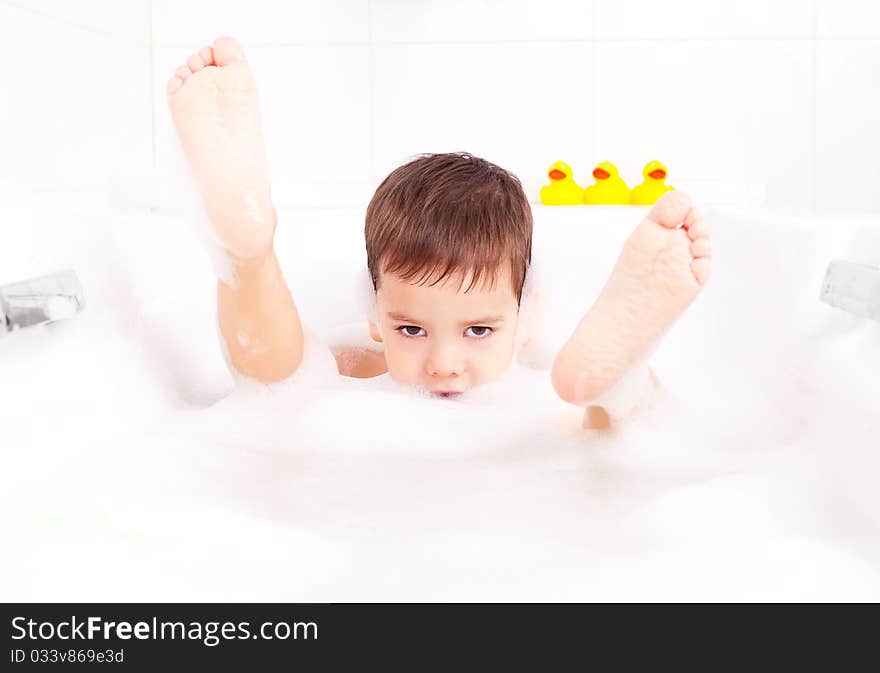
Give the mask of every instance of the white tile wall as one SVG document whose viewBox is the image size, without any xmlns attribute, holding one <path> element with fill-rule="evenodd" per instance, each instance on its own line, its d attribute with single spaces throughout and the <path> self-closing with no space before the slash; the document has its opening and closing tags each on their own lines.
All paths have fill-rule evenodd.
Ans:
<svg viewBox="0 0 880 673">
<path fill-rule="evenodd" d="M 596 156 L 614 162 L 630 185 L 641 182 L 643 165 L 654 158 L 664 161 L 669 170 L 669 184 L 686 189 L 688 182 L 767 183 L 767 199 L 770 206 L 798 210 L 809 209 L 812 193 L 812 73 L 810 44 L 802 41 L 735 41 L 701 41 L 609 42 L 597 44 L 595 106 L 597 133 Z"/>
<path fill-rule="evenodd" d="M 47 189 L 103 189 L 109 183 L 140 186 L 139 179 L 166 169 L 173 133 L 165 106 L 164 84 L 171 71 L 190 51 L 226 32 L 244 42 L 260 83 L 276 197 L 290 205 L 364 205 L 378 182 L 396 165 L 418 152 L 464 149 L 493 160 L 520 175 L 534 199 L 549 163 L 564 158 L 585 183 L 595 161 L 614 160 L 632 183 L 644 162 L 657 157 L 668 164 L 671 183 L 686 189 L 689 183 L 764 184 L 769 205 L 786 209 L 880 210 L 880 198 L 871 191 L 879 176 L 877 123 L 880 101 L 874 87 L 880 65 L 880 8 L 870 0 L 621 0 L 617 2 L 512 0 L 80 0 L 0 0 L 0 56 L 9 66 L 0 73 L 0 179 L 15 179 Z"/>
<path fill-rule="evenodd" d="M 817 207 L 822 211 L 851 210 L 880 212 L 880 104 L 876 83 L 880 80 L 880 40 L 849 43 L 821 40 L 818 46 L 817 144 L 816 161 L 817 188 L 816 193 Z"/>
<path fill-rule="evenodd" d="M 595 38 L 600 40 L 613 39 L 677 40 L 682 39 L 758 39 L 813 38 L 813 3 L 809 0 L 739 0 L 728 2 L 713 0 L 666 0 L 653 2 L 646 0 L 617 0 L 595 3 Z"/>
<path fill-rule="evenodd" d="M 370 174 L 369 46 L 365 45 L 338 46 L 304 45 L 295 47 L 248 47 L 248 58 L 254 70 L 260 91 L 265 134 L 273 184 L 273 195 L 279 203 L 316 206 L 327 205 L 359 205 L 369 198 Z M 172 152 L 178 152 L 177 141 L 168 110 L 165 89 L 167 78 L 198 45 L 189 48 L 163 47 L 157 48 L 156 73 L 162 73 L 155 84 L 157 162 L 160 173 L 173 164 Z"/>
<path fill-rule="evenodd" d="M 377 42 L 436 42 L 440 41 L 467 42 L 590 40 L 592 36 L 592 21 L 591 2 L 582 0 L 555 0 L 551 3 L 544 3 L 533 0 L 372 0 L 371 5 L 372 39 Z"/>
<path fill-rule="evenodd" d="M 478 43 L 452 44 L 375 45 L 374 134 L 375 177 L 383 177 L 415 153 L 464 150 L 483 157 L 516 173 L 532 194 L 543 184 L 548 165 L 561 158 L 586 173 L 591 156 L 591 61 L 589 45 L 577 42 L 557 44 L 544 42 L 520 44 L 501 43 L 490 46 Z"/>
<path fill-rule="evenodd" d="M 110 0 L 85 2 L 76 13 L 70 3 L 35 0 L 31 2 L 0 2 L 0 92 L 0 178 L 43 188 L 103 189 L 117 171 L 146 170 L 152 163 L 148 52 L 149 0 L 127 0 L 125 12 Z"/>
<path fill-rule="evenodd" d="M 878 3 L 867 0 L 816 0 L 816 18 L 817 36 L 821 38 L 880 38 L 880 7 Z"/>
<path fill-rule="evenodd" d="M 129 43 L 134 42 L 141 46 L 148 44 L 150 36 L 150 4 L 148 0 L 64 0 L 9 0 L 2 3 L 28 12 L 35 16 L 41 16 L 48 22 L 82 29 L 108 37 L 114 37 Z"/>
<path fill-rule="evenodd" d="M 218 36 L 226 34 L 233 35 L 250 47 L 284 44 L 367 43 L 369 39 L 368 0 L 232 0 L 152 0 L 156 43 L 161 46 L 185 46 L 208 43 Z"/>
</svg>

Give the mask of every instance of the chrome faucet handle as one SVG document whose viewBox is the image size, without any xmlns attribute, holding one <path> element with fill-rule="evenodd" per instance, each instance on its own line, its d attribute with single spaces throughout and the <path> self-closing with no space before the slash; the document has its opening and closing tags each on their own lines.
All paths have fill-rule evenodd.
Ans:
<svg viewBox="0 0 880 673">
<path fill-rule="evenodd" d="M 833 260 L 828 266 L 820 294 L 820 299 L 831 306 L 843 309 L 855 315 L 880 321 L 880 268 L 868 265 L 841 260 Z"/>
<path fill-rule="evenodd" d="M 66 270 L 57 273 L 7 285 L 0 287 L 0 335 L 23 328 L 52 322 L 71 317 L 84 308 L 85 304 L 84 291 L 75 272 L 71 270 Z"/>
</svg>

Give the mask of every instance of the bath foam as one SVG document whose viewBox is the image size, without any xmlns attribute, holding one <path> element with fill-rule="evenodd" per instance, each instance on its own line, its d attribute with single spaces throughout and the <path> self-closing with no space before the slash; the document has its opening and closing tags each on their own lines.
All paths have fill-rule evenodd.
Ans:
<svg viewBox="0 0 880 673">
<path fill-rule="evenodd" d="M 3 413 L 18 420 L 4 436 L 0 473 L 1 526 L 7 552 L 1 562 L 0 593 L 9 600 L 706 600 L 880 600 L 877 401 L 880 395 L 880 326 L 821 304 L 814 296 L 828 260 L 807 226 L 793 232 L 776 218 L 727 217 L 717 222 L 716 272 L 704 294 L 667 336 L 651 363 L 679 401 L 679 412 L 631 419 L 608 434 L 580 429 L 580 409 L 557 400 L 542 373 L 527 369 L 522 382 L 483 401 L 426 400 L 385 380 L 344 380 L 336 375 L 332 356 L 320 347 L 291 381 L 271 387 L 246 380 L 215 404 L 183 405 L 180 394 L 227 372 L 220 356 L 188 369 L 215 345 L 214 279 L 196 247 L 173 250 L 176 228 L 153 217 L 109 221 L 131 242 L 109 254 L 98 247 L 106 230 L 85 229 L 88 247 L 77 248 L 73 229 L 44 217 L 0 253 L 12 268 L 21 252 L 35 261 L 47 250 L 59 255 L 58 268 L 75 265 L 96 298 L 82 316 L 0 344 L 0 370 L 13 385 L 0 392 Z M 562 261 L 549 271 L 552 294 L 576 321 L 592 299 L 579 271 L 593 273 L 605 255 L 604 222 L 573 222 L 568 232 L 554 220 L 536 226 L 536 236 L 546 235 L 541 252 Z M 324 277 L 302 288 L 321 303 L 348 289 L 348 278 Z M 553 322 L 551 338 L 567 338 L 569 325 Z M 611 220 L 606 236 L 616 236 L 625 222 Z M 62 248 L 79 251 L 70 261 Z M 111 571 L 96 572 L 110 558 Z"/>
<path fill-rule="evenodd" d="M 156 469 L 173 465 L 181 495 L 215 505 L 202 513 L 212 529 L 226 519 L 224 535 L 198 534 L 205 546 L 176 544 L 199 519 L 188 505 L 178 505 L 186 515 L 175 521 L 171 505 L 156 505 L 155 517 L 135 519 L 130 528 L 86 536 L 54 536 L 58 544 L 92 543 L 114 557 L 125 558 L 132 529 L 163 553 L 162 567 L 171 575 L 170 586 L 155 586 L 160 595 L 205 596 L 181 578 L 197 576 L 199 564 L 214 555 L 213 571 L 197 580 L 201 590 L 230 597 L 265 596 L 274 588 L 278 595 L 322 600 L 453 597 L 464 599 L 722 599 L 732 596 L 775 598 L 872 597 L 877 587 L 875 570 L 855 553 L 815 538 L 817 519 L 808 482 L 793 488 L 782 462 L 747 461 L 736 455 L 736 428 L 720 427 L 721 413 L 706 419 L 706 437 L 694 437 L 686 428 L 627 428 L 609 437 L 577 432 L 575 417 L 549 426 L 535 416 L 533 427 L 516 420 L 521 407 L 484 408 L 485 414 L 447 413 L 462 406 L 450 401 L 423 406 L 418 396 L 347 387 L 306 391 L 298 398 L 295 387 L 258 386 L 238 390 L 220 405 L 191 416 L 130 448 Z M 277 526 L 265 529 L 267 545 L 274 534 L 285 547 L 272 557 L 241 555 L 241 540 L 259 540 L 246 516 L 223 516 L 250 508 Z M 238 563 L 259 574 L 224 584 L 221 569 L 231 570 Z M 139 595 L 140 587 L 126 587 L 122 578 L 112 578 L 113 594 Z M 539 388 L 510 391 L 525 406 L 536 398 Z M 168 478 L 141 481 L 145 493 L 168 487 Z M 317 569 L 330 552 L 353 561 Z M 772 579 L 794 561 L 799 569 L 780 581 Z M 156 454 L 165 434 L 178 440 Z M 88 557 L 80 549 L 72 562 L 86 564 Z M 309 547 L 293 555 L 290 540 Z M 41 549 L 47 556 L 54 547 L 43 541 Z M 743 472 L 740 478 L 724 476 L 734 469 Z M 806 458 L 791 453 L 786 463 Z M 85 572 L 85 583 L 100 579 Z M 169 542 L 151 541 L 164 533 Z"/>
<path fill-rule="evenodd" d="M 262 418 L 276 414 L 284 418 L 267 424 L 269 432 L 257 427 L 253 431 L 261 436 L 281 434 L 297 438 L 297 445 L 311 453 L 351 453 L 367 455 L 375 451 L 388 455 L 461 455 L 470 452 L 481 453 L 506 445 L 516 445 L 536 433 L 534 428 L 576 426 L 583 410 L 560 402 L 552 388 L 548 372 L 534 369 L 515 363 L 496 380 L 469 390 L 455 400 L 439 400 L 418 387 L 399 384 L 386 374 L 368 379 L 357 379 L 340 376 L 326 336 L 306 327 L 303 360 L 298 370 L 287 380 L 269 386 L 236 374 L 236 390 L 218 405 L 222 410 L 218 414 L 240 428 L 250 409 Z M 370 338 L 363 322 L 328 332 L 351 346 L 356 336 L 364 341 Z"/>
<path fill-rule="evenodd" d="M 473 389 L 453 400 L 438 400 L 414 388 L 397 384 L 386 375 L 370 380 L 346 380 L 338 390 L 327 392 L 308 401 L 292 432 L 310 451 L 410 456 L 456 456 L 515 451 L 544 434 L 549 442 L 555 428 L 579 422 L 580 410 L 561 405 L 553 392 L 546 374 L 520 367 L 512 367 L 501 380 Z"/>
</svg>

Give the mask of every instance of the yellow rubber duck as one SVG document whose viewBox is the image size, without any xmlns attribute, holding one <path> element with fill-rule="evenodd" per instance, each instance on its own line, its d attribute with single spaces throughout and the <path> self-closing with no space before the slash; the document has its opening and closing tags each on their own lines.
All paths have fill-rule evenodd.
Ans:
<svg viewBox="0 0 880 673">
<path fill-rule="evenodd" d="M 619 175 L 617 168 L 611 162 L 602 162 L 593 169 L 593 176 L 596 181 L 594 185 L 587 187 L 584 194 L 584 202 L 591 205 L 608 204 L 630 204 L 630 190 L 623 179 Z"/>
<path fill-rule="evenodd" d="M 667 168 L 660 162 L 655 160 L 647 163 L 643 170 L 644 182 L 633 188 L 630 198 L 630 203 L 634 205 L 650 205 L 654 203 L 665 193 L 675 188 L 665 184 L 665 180 L 667 175 Z"/>
<path fill-rule="evenodd" d="M 541 202 L 546 205 L 572 205 L 583 204 L 584 190 L 573 180 L 573 173 L 569 165 L 562 161 L 557 161 L 548 170 L 548 176 L 551 183 L 541 188 L 540 193 Z"/>
</svg>

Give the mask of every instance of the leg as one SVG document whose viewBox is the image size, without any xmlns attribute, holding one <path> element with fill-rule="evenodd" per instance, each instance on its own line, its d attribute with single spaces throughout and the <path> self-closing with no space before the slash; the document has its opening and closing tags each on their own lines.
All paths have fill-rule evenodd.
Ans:
<svg viewBox="0 0 880 673">
<path fill-rule="evenodd" d="M 644 396 L 666 391 L 666 390 L 653 370 L 648 370 L 649 389 L 644 393 L 627 401 L 627 408 L 622 408 L 619 403 L 612 406 L 599 404 L 587 406 L 582 421 L 582 428 L 587 429 L 608 430 L 625 415 L 629 413 L 635 406 L 644 401 Z"/>
<path fill-rule="evenodd" d="M 179 67 L 166 86 L 173 120 L 185 154 L 198 185 L 215 233 L 235 264 L 235 282 L 232 286 L 220 281 L 217 291 L 218 319 L 229 363 L 239 372 L 265 382 L 278 381 L 291 375 L 302 361 L 304 345 L 303 330 L 297 310 L 284 279 L 272 246 L 277 216 L 270 198 L 270 188 L 256 85 L 240 44 L 230 37 L 223 37 L 191 55 L 186 64 Z"/>
</svg>

